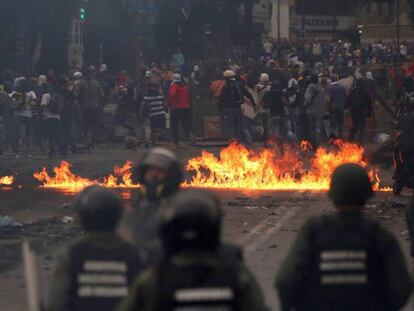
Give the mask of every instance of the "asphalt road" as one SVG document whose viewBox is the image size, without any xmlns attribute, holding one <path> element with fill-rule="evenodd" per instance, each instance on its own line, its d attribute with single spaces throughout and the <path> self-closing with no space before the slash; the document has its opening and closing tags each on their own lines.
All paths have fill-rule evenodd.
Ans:
<svg viewBox="0 0 414 311">
<path fill-rule="evenodd" d="M 31 239 L 35 249 L 41 255 L 43 272 L 48 275 L 53 264 L 56 252 L 68 242 L 77 237 L 80 233 L 76 224 L 63 224 L 61 220 L 65 216 L 75 216 L 69 206 L 74 196 L 55 191 L 39 189 L 31 176 L 33 171 L 37 171 L 44 165 L 50 168 L 57 164 L 58 160 L 52 161 L 37 158 L 23 159 L 0 159 L 0 170 L 6 173 L 11 172 L 18 173 L 18 184 L 25 187 L 9 190 L 0 188 L 0 215 L 7 215 L 24 224 L 23 228 L 1 232 L 0 253 L 0 310 L 9 310 L 20 311 L 27 310 L 25 297 L 26 293 L 21 261 L 20 243 L 24 239 Z M 246 261 L 260 282 L 268 304 L 272 310 L 279 310 L 276 292 L 273 287 L 274 277 L 300 227 L 308 217 L 334 211 L 324 192 L 258 192 L 226 191 L 216 191 L 222 201 L 224 213 L 223 239 L 242 246 Z M 366 212 L 394 232 L 399 239 L 406 254 L 409 244 L 407 239 L 403 205 L 408 202 L 408 192 L 397 200 L 389 193 L 379 193 L 368 205 Z M 122 164 L 125 160 L 138 158 L 140 151 L 127 151 L 117 148 L 98 151 L 92 155 L 76 155 L 71 160 L 76 171 L 87 177 L 96 178 L 110 172 L 115 164 Z M 198 154 L 200 150 L 191 150 L 180 151 L 182 159 Z M 390 173 L 384 174 L 389 177 Z"/>
</svg>

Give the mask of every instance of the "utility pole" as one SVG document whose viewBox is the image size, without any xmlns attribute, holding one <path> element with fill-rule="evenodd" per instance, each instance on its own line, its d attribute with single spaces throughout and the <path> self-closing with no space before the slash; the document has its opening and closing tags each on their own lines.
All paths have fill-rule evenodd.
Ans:
<svg viewBox="0 0 414 311">
<path fill-rule="evenodd" d="M 333 40 L 336 41 L 337 39 L 337 0 L 333 0 L 333 6 L 334 4 L 333 13 Z"/>
<path fill-rule="evenodd" d="M 400 0 L 396 0 L 396 13 L 397 31 L 397 44 L 399 50 L 400 44 Z"/>
<path fill-rule="evenodd" d="M 280 28 L 281 26 L 281 0 L 277 0 L 277 19 L 278 29 L 277 34 L 278 46 L 280 46 L 281 32 Z"/>
</svg>

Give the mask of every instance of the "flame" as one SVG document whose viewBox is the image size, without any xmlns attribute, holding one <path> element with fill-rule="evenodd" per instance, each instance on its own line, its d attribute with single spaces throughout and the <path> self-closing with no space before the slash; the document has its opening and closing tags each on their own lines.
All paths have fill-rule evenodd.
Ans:
<svg viewBox="0 0 414 311">
<path fill-rule="evenodd" d="M 358 145 L 337 140 L 332 142 L 333 147 L 328 149 L 323 147 L 319 147 L 312 158 L 306 161 L 302 159 L 304 153 L 285 145 L 282 152 L 275 148 L 266 148 L 259 151 L 249 150 L 244 146 L 234 142 L 220 152 L 218 157 L 204 150 L 201 156 L 189 160 L 186 166 L 186 170 L 194 172 L 193 179 L 185 186 L 212 188 L 242 189 L 257 190 L 328 190 L 331 178 L 335 168 L 344 163 L 357 163 L 366 168 L 367 164 L 363 159 L 364 149 Z M 380 188 L 380 179 L 376 169 L 369 172 L 375 190 L 387 191 Z M 311 144 L 302 141 L 301 146 L 303 152 L 311 149 Z"/>
<path fill-rule="evenodd" d="M 138 185 L 133 183 L 132 180 L 132 168 L 133 164 L 131 161 L 127 161 L 123 166 L 119 167 L 120 166 L 115 166 L 114 171 L 114 173 L 105 178 L 104 177 L 104 181 L 102 185 L 107 187 L 114 188 L 134 188 L 138 187 Z"/>
<path fill-rule="evenodd" d="M 0 186 L 9 186 L 13 184 L 15 180 L 14 176 L 2 176 L 4 177 L 0 177 Z"/>
<path fill-rule="evenodd" d="M 54 167 L 54 176 L 49 175 L 45 167 L 43 167 L 42 171 L 38 173 L 33 174 L 34 178 L 43 183 L 42 187 L 52 188 L 75 189 L 83 188 L 92 185 L 96 183 L 92 180 L 75 175 L 71 170 L 71 164 L 65 161 L 62 161 L 59 167 Z"/>
<path fill-rule="evenodd" d="M 222 149 L 218 157 L 207 151 L 203 151 L 201 156 L 188 160 L 186 170 L 193 173 L 193 178 L 182 185 L 186 187 L 234 189 L 253 190 L 308 190 L 323 191 L 329 189 L 330 180 L 335 168 L 344 163 L 356 163 L 365 167 L 369 166 L 364 160 L 364 148 L 352 143 L 337 140 L 332 142 L 332 146 L 328 148 L 320 147 L 313 153 L 308 152 L 314 148 L 307 142 L 302 142 L 299 149 L 286 145 L 281 148 L 274 147 L 262 149 L 258 151 L 251 150 L 240 144 L 233 142 L 226 148 Z M 101 179 L 95 180 L 82 177 L 72 173 L 70 163 L 63 160 L 59 166 L 54 168 L 53 176 L 49 175 L 45 167 L 41 172 L 33 174 L 35 178 L 42 183 L 42 187 L 62 189 L 66 191 L 78 191 L 88 186 L 95 184 L 111 188 L 136 188 L 140 186 L 132 182 L 132 162 L 128 161 L 122 166 L 115 166 L 113 173 Z M 369 175 L 375 191 L 392 191 L 392 188 L 380 188 L 381 181 L 378 170 L 370 170 Z"/>
<path fill-rule="evenodd" d="M 95 180 L 82 177 L 74 174 L 71 170 L 71 164 L 65 161 L 62 161 L 59 167 L 54 167 L 54 176 L 49 175 L 45 167 L 41 172 L 33 174 L 34 178 L 42 183 L 41 187 L 50 188 L 55 188 L 76 191 L 92 185 L 98 185 L 110 188 L 135 188 L 139 186 L 135 184 L 131 181 L 132 174 L 132 162 L 128 161 L 121 167 L 117 166 L 114 168 L 114 172 L 101 180 Z"/>
</svg>

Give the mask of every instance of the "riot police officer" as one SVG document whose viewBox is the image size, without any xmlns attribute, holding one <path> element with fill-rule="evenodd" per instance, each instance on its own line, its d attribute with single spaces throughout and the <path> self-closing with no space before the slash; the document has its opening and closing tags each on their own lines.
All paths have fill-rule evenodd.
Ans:
<svg viewBox="0 0 414 311">
<path fill-rule="evenodd" d="M 337 168 L 333 175 L 329 193 L 329 197 L 338 211 L 336 214 L 320 216 L 307 222 L 302 228 L 279 271 L 275 285 L 278 290 L 283 310 L 398 310 L 404 306 L 411 294 L 412 284 L 403 255 L 397 241 L 391 233 L 376 222 L 363 215 L 362 210 L 365 203 L 373 194 L 372 185 L 366 171 L 361 167 L 355 164 L 346 164 Z"/>
<path fill-rule="evenodd" d="M 107 189 L 95 185 L 82 191 L 76 199 L 75 207 L 78 213 L 81 227 L 85 231 L 85 235 L 66 249 L 58 258 L 52 279 L 47 305 L 47 311 L 60 311 L 64 310 L 79 311 L 94 310 L 113 311 L 121 299 L 128 295 L 130 285 L 142 268 L 142 260 L 136 249 L 131 245 L 123 241 L 113 233 L 121 215 L 122 203 L 116 195 Z"/>
<path fill-rule="evenodd" d="M 167 205 L 168 199 L 178 191 L 182 182 L 183 178 L 180 162 L 174 153 L 166 149 L 160 148 L 154 148 L 147 153 L 136 167 L 134 173 L 134 178 L 142 186 L 139 190 L 139 202 L 132 210 L 126 211 L 119 228 L 118 231 L 123 238 L 131 242 L 146 254 L 147 262 L 152 265 L 156 264 L 161 256 L 162 249 L 158 234 L 158 215 L 161 208 Z"/>
<path fill-rule="evenodd" d="M 265 309 L 262 293 L 254 277 L 240 260 L 232 261 L 228 258 L 224 258 L 219 250 L 221 245 L 221 213 L 217 199 L 209 193 L 199 190 L 190 189 L 181 191 L 171 200 L 169 208 L 163 209 L 161 216 L 160 234 L 166 255 L 159 266 L 147 270 L 135 281 L 130 295 L 119 310 L 126 311 L 141 310 L 145 311 L 154 310 L 162 311 L 173 310 L 255 310 L 259 311 Z"/>
</svg>

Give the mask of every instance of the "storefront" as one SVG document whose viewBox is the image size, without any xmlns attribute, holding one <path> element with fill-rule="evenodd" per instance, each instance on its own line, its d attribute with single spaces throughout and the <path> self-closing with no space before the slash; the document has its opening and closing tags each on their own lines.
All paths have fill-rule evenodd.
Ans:
<svg viewBox="0 0 414 311">
<path fill-rule="evenodd" d="M 335 38 L 340 39 L 349 38 L 355 30 L 355 26 L 353 17 L 349 16 L 314 15 L 297 15 L 292 19 L 291 30 L 291 34 L 292 38 L 296 38 L 313 39 L 317 38 L 321 40 L 331 40 Z"/>
</svg>

